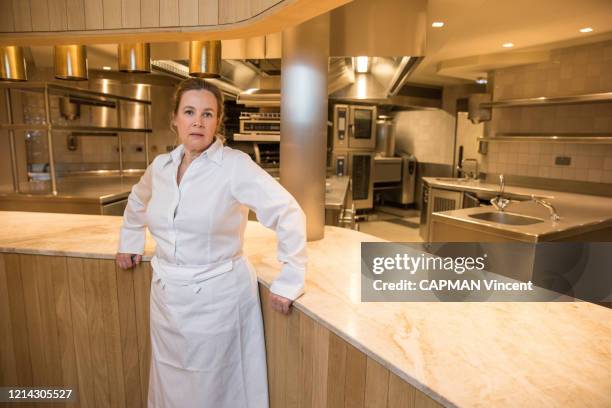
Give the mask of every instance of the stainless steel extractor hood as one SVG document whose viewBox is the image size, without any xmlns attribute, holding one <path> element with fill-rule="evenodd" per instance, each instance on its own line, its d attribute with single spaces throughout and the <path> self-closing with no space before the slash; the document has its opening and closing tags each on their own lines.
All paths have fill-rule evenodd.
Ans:
<svg viewBox="0 0 612 408">
<path fill-rule="evenodd" d="M 328 95 L 332 100 L 388 105 L 401 109 L 441 108 L 441 101 L 429 98 L 416 97 L 403 89 L 410 75 L 424 57 L 427 22 L 427 0 L 378 0 L 374 2 L 370 0 L 356 0 L 330 12 L 330 60 L 328 74 Z M 262 103 L 260 106 L 270 106 L 274 94 L 271 90 L 261 87 L 239 95 L 238 100 L 248 100 L 250 104 Z M 368 73 L 355 73 L 354 60 L 356 56 L 367 57 L 369 62 Z M 278 91 L 278 103 L 280 103 L 280 91 Z"/>
<path fill-rule="evenodd" d="M 370 57 L 370 70 L 366 73 L 360 73 L 354 72 L 352 58 L 335 57 L 330 60 L 330 71 L 328 81 L 329 99 L 352 102 L 361 102 L 414 108 L 427 107 L 439 107 L 434 103 L 410 98 L 400 92 L 411 74 L 423 57 Z"/>
<path fill-rule="evenodd" d="M 440 107 L 441 101 L 417 97 L 406 91 L 405 86 L 410 75 L 425 55 L 425 42 L 427 23 L 427 0 L 376 0 L 354 0 L 349 3 L 330 12 L 330 57 L 328 73 L 328 96 L 334 100 L 389 105 L 399 108 L 419 109 Z M 223 40 L 223 59 L 220 78 L 216 81 L 228 94 L 235 92 L 238 102 L 253 106 L 280 106 L 280 81 L 269 81 L 270 78 L 280 78 L 282 34 L 276 33 L 269 36 L 235 40 Z M 159 48 L 158 53 L 166 61 L 154 61 L 153 66 L 157 69 L 176 73 L 177 69 L 169 66 L 175 64 L 179 66 L 179 75 L 187 75 L 187 49 L 178 45 L 171 47 Z M 355 73 L 353 59 L 358 56 L 367 57 L 370 64 L 367 73 Z"/>
<path fill-rule="evenodd" d="M 414 85 L 406 86 L 410 74 L 422 59 L 422 57 L 371 57 L 370 69 L 369 73 L 355 73 L 353 58 L 347 57 L 332 57 L 330 60 L 328 76 L 328 92 L 329 98 L 335 101 L 364 103 L 389 106 L 392 110 L 413 109 L 428 109 L 441 108 L 441 94 L 434 92 L 428 92 L 414 91 Z M 251 88 L 240 93 L 237 98 L 237 102 L 245 105 L 266 107 L 275 106 L 280 106 L 280 90 L 276 87 L 267 87 L 261 77 L 257 88 Z"/>
<path fill-rule="evenodd" d="M 236 102 L 240 104 L 244 104 L 246 106 L 269 107 L 280 107 L 280 89 L 259 89 L 253 88 L 239 94 L 237 98 Z"/>
<path fill-rule="evenodd" d="M 206 78 L 206 80 L 211 82 L 219 87 L 226 97 L 234 99 L 255 80 L 256 75 L 242 72 L 245 70 L 236 69 L 235 64 L 231 61 L 222 61 L 221 66 L 221 74 L 220 78 Z M 189 69 L 186 63 L 181 61 L 163 60 L 153 60 L 151 63 L 153 70 L 169 74 L 178 78 L 190 78 Z"/>
</svg>

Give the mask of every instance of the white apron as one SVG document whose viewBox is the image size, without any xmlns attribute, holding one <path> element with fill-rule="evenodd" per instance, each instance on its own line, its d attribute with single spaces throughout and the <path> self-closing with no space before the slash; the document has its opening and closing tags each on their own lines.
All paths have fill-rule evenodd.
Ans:
<svg viewBox="0 0 612 408">
<path fill-rule="evenodd" d="M 148 407 L 181 408 L 197 407 L 202 408 L 253 408 L 268 407 L 265 352 L 262 320 L 255 271 L 246 258 L 239 256 L 233 259 L 212 264 L 197 266 L 171 265 L 156 257 L 152 259 L 153 278 L 151 290 L 150 313 L 152 352 L 148 399 Z"/>
</svg>

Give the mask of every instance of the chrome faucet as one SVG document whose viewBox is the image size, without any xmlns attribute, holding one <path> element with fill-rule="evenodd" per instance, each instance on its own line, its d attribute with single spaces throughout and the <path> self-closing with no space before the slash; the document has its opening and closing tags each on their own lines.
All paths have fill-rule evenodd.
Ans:
<svg viewBox="0 0 612 408">
<path fill-rule="evenodd" d="M 543 206 L 549 210 L 550 215 L 550 219 L 553 221 L 559 221 L 561 218 L 558 214 L 554 206 L 549 202 L 535 196 L 536 195 L 531 195 L 531 199 L 535 202 Z"/>
<path fill-rule="evenodd" d="M 513 201 L 509 199 L 503 197 L 504 190 L 505 186 L 504 175 L 500 174 L 499 178 L 500 184 L 498 195 L 490 200 L 490 202 L 498 211 L 503 212 Z M 531 196 L 531 200 L 538 204 L 542 205 L 549 210 L 550 215 L 550 219 L 554 222 L 558 222 L 561 218 L 558 214 L 554 206 L 549 202 L 532 194 Z"/>
<path fill-rule="evenodd" d="M 504 211 L 507 206 L 511 203 L 511 200 L 503 197 L 504 190 L 505 186 L 504 175 L 502 173 L 499 177 L 500 183 L 498 195 L 490 200 L 490 203 L 499 211 Z"/>
<path fill-rule="evenodd" d="M 459 172 L 463 173 L 465 178 L 467 179 L 471 179 L 478 180 L 479 176 L 478 166 L 478 162 L 477 160 L 472 158 L 467 158 L 469 159 L 463 159 L 461 165 L 462 166 L 456 166 L 456 170 Z M 464 168 L 463 168 L 466 162 L 473 162 L 474 164 L 474 170 L 472 171 L 465 171 Z"/>
</svg>

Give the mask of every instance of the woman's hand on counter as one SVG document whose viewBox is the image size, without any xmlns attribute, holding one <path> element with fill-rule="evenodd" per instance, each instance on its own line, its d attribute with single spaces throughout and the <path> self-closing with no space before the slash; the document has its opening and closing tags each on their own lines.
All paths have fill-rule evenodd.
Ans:
<svg viewBox="0 0 612 408">
<path fill-rule="evenodd" d="M 291 300 L 282 296 L 277 295 L 271 292 L 269 296 L 269 301 L 272 308 L 279 313 L 288 314 L 291 306 L 292 302 Z"/>
<path fill-rule="evenodd" d="M 137 254 L 121 253 L 116 253 L 116 263 L 120 268 L 124 269 L 128 269 L 133 267 L 139 264 L 142 259 L 142 255 Z"/>
</svg>

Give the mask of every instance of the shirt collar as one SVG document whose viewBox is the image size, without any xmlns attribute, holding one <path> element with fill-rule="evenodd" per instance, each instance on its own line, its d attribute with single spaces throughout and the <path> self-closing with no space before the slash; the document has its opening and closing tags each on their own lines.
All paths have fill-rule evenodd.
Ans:
<svg viewBox="0 0 612 408">
<path fill-rule="evenodd" d="M 220 166 L 221 164 L 223 153 L 223 143 L 217 138 L 215 138 L 215 141 L 197 158 L 194 161 L 200 160 L 203 157 L 207 157 Z M 172 151 L 170 153 L 164 165 L 166 165 L 172 162 L 180 163 L 181 160 L 184 153 L 184 147 L 181 143 Z"/>
</svg>

